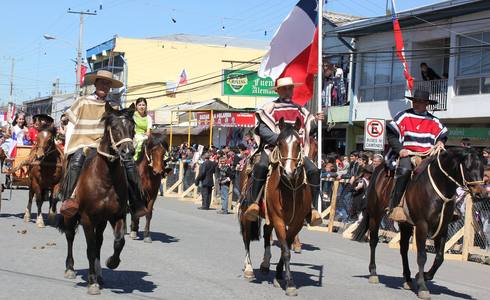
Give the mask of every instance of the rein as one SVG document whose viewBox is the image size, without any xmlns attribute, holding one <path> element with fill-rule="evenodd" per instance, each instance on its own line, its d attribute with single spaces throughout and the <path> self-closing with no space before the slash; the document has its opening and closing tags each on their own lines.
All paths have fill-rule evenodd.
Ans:
<svg viewBox="0 0 490 300">
<path fill-rule="evenodd" d="M 120 152 L 117 147 L 122 144 L 124 143 L 133 142 L 133 139 L 129 138 L 124 138 L 117 142 L 115 142 L 112 132 L 111 127 L 109 127 L 109 135 L 111 143 L 111 148 L 119 155 L 112 155 L 103 151 L 100 148 L 100 144 L 97 149 L 97 153 L 107 158 L 110 162 L 114 162 L 116 159 L 120 158 Z"/>
</svg>

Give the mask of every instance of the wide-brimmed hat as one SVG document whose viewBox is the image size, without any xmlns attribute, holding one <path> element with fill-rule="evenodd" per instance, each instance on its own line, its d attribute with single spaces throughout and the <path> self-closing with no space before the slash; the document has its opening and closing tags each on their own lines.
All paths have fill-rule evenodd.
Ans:
<svg viewBox="0 0 490 300">
<path fill-rule="evenodd" d="M 426 91 L 419 90 L 415 90 L 412 97 L 407 96 L 406 98 L 412 101 L 424 101 L 428 103 L 430 105 L 434 105 L 439 103 L 436 100 L 430 99 L 430 93 Z"/>
<path fill-rule="evenodd" d="M 270 89 L 276 90 L 281 87 L 288 86 L 300 86 L 303 84 L 301 83 L 295 83 L 291 77 L 284 77 L 276 80 L 276 85 Z"/>
<path fill-rule="evenodd" d="M 98 71 L 94 73 L 86 74 L 84 78 L 84 83 L 87 85 L 91 85 L 95 83 L 96 79 L 102 79 L 111 81 L 111 88 L 119 88 L 123 86 L 122 82 L 118 80 L 113 78 L 113 76 L 112 72 L 105 70 L 98 70 Z"/>
</svg>

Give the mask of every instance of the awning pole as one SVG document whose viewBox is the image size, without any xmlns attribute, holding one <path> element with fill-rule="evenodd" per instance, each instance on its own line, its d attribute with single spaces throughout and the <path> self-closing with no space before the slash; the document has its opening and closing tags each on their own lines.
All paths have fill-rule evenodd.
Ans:
<svg viewBox="0 0 490 300">
<path fill-rule="evenodd" d="M 214 120 L 213 110 L 210 110 L 210 127 L 209 133 L 210 135 L 209 146 L 210 148 L 212 144 L 213 130 L 213 118 Z"/>
<path fill-rule="evenodd" d="M 172 149 L 173 132 L 173 111 L 169 112 L 171 113 L 170 120 L 170 149 Z"/>
<path fill-rule="evenodd" d="M 323 38 L 323 0 L 319 0 L 318 3 L 318 63 L 317 86 L 317 106 L 318 112 L 322 112 L 322 90 L 323 76 L 322 78 L 323 64 L 322 46 Z M 318 142 L 317 153 L 317 166 L 321 171 L 322 165 L 322 122 L 318 120 L 317 131 Z M 322 200 L 323 194 L 321 189 L 322 185 L 320 183 L 320 194 L 317 200 L 317 208 L 321 213 L 322 209 Z"/>
<path fill-rule="evenodd" d="M 188 139 L 187 143 L 188 147 L 190 147 L 191 133 L 191 113 L 193 112 L 189 111 L 188 112 Z"/>
</svg>

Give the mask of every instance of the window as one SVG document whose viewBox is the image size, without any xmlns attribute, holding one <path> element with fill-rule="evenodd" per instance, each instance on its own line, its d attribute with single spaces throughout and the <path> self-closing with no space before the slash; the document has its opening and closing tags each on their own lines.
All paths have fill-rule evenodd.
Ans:
<svg viewBox="0 0 490 300">
<path fill-rule="evenodd" d="M 458 44 L 459 44 L 458 63 L 458 68 L 456 80 L 456 95 L 470 95 L 486 93 L 490 93 L 490 32 L 482 32 L 480 33 L 471 34 L 459 37 Z"/>
<path fill-rule="evenodd" d="M 374 101 L 381 101 L 403 99 L 405 94 L 405 79 L 403 73 L 403 66 L 396 56 L 396 52 L 388 53 L 385 51 L 380 53 L 366 53 L 361 56 L 361 77 L 359 91 L 359 101 L 363 102 Z"/>
</svg>

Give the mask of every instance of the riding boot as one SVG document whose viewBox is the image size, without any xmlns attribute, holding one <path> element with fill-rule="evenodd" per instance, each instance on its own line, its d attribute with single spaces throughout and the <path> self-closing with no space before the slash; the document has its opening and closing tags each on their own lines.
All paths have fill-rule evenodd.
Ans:
<svg viewBox="0 0 490 300">
<path fill-rule="evenodd" d="M 318 226 L 322 224 L 322 218 L 320 214 L 316 208 L 315 210 L 314 204 L 317 202 L 320 195 L 320 172 L 318 168 L 310 160 L 305 158 L 304 161 L 304 167 L 307 174 L 307 179 L 310 189 L 312 197 L 311 206 L 311 212 L 307 215 L 306 220 L 311 226 Z M 317 208 L 321 210 L 321 207 Z"/>
<path fill-rule="evenodd" d="M 409 169 L 398 167 L 395 172 L 395 184 L 390 200 L 389 213 L 389 218 L 394 221 L 401 222 L 406 222 L 407 218 L 403 209 L 399 205 L 403 196 L 407 185 L 410 180 L 411 176 L 411 170 Z"/>
<path fill-rule="evenodd" d="M 82 149 L 80 149 L 70 156 L 67 169 L 67 172 L 64 178 L 61 194 L 62 196 L 62 205 L 60 209 L 60 213 L 64 216 L 68 218 L 72 217 L 78 213 L 79 203 L 72 196 L 75 189 L 78 178 L 81 172 L 82 167 L 85 160 L 85 156 Z"/>
<path fill-rule="evenodd" d="M 126 171 L 127 180 L 128 184 L 129 207 L 131 212 L 134 216 L 138 218 L 146 215 L 149 212 L 146 208 L 146 202 L 140 180 L 140 178 L 137 172 L 135 163 L 132 157 L 122 161 Z"/>
<path fill-rule="evenodd" d="M 267 168 L 260 165 L 256 165 L 251 177 L 252 181 L 250 195 L 248 201 L 249 205 L 244 215 L 247 220 L 252 221 L 256 221 L 259 215 L 260 209 L 258 204 L 261 194 L 263 194 L 263 190 L 267 176 Z"/>
</svg>

